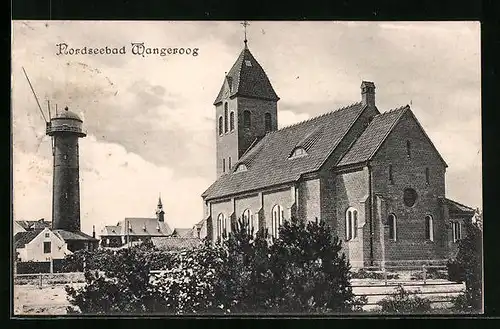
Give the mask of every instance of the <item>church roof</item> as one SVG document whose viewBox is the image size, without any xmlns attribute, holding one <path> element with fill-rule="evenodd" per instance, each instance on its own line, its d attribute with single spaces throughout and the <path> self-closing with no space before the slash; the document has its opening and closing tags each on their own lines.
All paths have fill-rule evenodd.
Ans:
<svg viewBox="0 0 500 329">
<path fill-rule="evenodd" d="M 118 225 L 120 228 L 120 235 L 124 236 L 128 235 L 141 236 L 166 236 L 171 234 L 172 230 L 165 221 L 159 222 L 157 218 L 125 218 L 125 220 L 120 222 Z M 130 222 L 130 231 L 128 228 Z"/>
<path fill-rule="evenodd" d="M 249 49 L 245 46 L 236 61 L 227 75 L 217 97 L 214 102 L 214 105 L 220 103 L 225 96 L 225 92 L 227 91 L 227 97 L 244 96 L 257 98 L 276 101 L 279 99 L 263 69 L 251 53 Z"/>
<path fill-rule="evenodd" d="M 361 135 L 351 147 L 338 164 L 338 166 L 346 165 L 363 162 L 370 160 L 379 148 L 399 119 L 409 106 L 405 106 L 393 110 L 376 115 Z"/>
<path fill-rule="evenodd" d="M 380 148 L 387 137 L 399 121 L 402 116 L 408 111 L 413 117 L 416 123 L 420 128 L 422 132 L 427 138 L 430 144 L 435 150 L 442 162 L 447 166 L 446 163 L 437 150 L 432 142 L 423 129 L 418 121 L 413 114 L 409 105 L 401 107 L 376 115 L 358 139 L 353 144 L 337 165 L 337 166 L 352 165 L 350 164 L 362 163 L 371 160 L 376 153 Z"/>
<path fill-rule="evenodd" d="M 280 184 L 295 181 L 303 174 L 317 171 L 329 157 L 339 144 L 366 107 L 360 102 L 355 104 L 342 108 L 285 128 L 266 134 L 258 143 L 245 153 L 239 161 L 235 164 L 232 172 L 221 176 L 201 195 L 205 198 L 212 199 Z M 289 157 L 297 147 L 303 148 L 308 155 L 291 158 Z M 247 171 L 235 172 L 240 164 L 245 164 Z"/>
<path fill-rule="evenodd" d="M 445 202 L 448 206 L 449 213 L 452 214 L 460 214 L 458 215 L 464 214 L 471 215 L 475 213 L 474 209 L 459 203 L 450 199 L 446 198 Z"/>
</svg>

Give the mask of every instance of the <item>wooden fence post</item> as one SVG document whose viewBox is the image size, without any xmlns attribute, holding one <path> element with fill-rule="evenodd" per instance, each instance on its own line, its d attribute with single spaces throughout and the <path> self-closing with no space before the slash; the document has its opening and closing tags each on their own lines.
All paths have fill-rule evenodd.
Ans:
<svg viewBox="0 0 500 329">
<path fill-rule="evenodd" d="M 40 273 L 40 286 L 39 284 L 41 290 L 42 287 L 42 281 L 43 273 Z"/>
<path fill-rule="evenodd" d="M 50 262 L 50 272 L 52 275 L 53 271 L 53 261 L 52 257 L 49 258 Z"/>
<path fill-rule="evenodd" d="M 426 282 L 426 268 L 425 264 L 422 265 L 423 277 L 423 283 L 425 286 Z"/>
</svg>

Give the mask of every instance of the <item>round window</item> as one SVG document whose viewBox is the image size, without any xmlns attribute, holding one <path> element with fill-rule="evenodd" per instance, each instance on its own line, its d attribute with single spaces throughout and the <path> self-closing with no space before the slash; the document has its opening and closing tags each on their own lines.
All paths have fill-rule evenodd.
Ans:
<svg viewBox="0 0 500 329">
<path fill-rule="evenodd" d="M 415 203 L 417 199 L 417 193 L 414 189 L 410 188 L 406 188 L 404 191 L 403 196 L 403 200 L 405 205 L 409 207 L 412 207 Z"/>
</svg>

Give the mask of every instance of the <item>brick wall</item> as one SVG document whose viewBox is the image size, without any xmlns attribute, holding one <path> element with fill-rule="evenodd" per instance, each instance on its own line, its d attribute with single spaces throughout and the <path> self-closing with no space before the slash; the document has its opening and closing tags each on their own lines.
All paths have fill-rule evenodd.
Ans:
<svg viewBox="0 0 500 329">
<path fill-rule="evenodd" d="M 369 222 L 365 219 L 368 217 L 366 203 L 368 195 L 368 169 L 364 168 L 361 170 L 343 173 L 338 173 L 335 177 L 335 216 L 337 219 L 335 234 L 340 237 L 343 242 L 343 249 L 354 268 L 362 265 L 366 257 L 369 256 L 369 249 L 370 245 L 369 240 L 370 235 Z M 358 226 L 357 237 L 351 240 L 346 242 L 346 212 L 349 207 L 355 208 L 358 213 Z"/>
<path fill-rule="evenodd" d="M 446 258 L 447 250 L 447 231 L 441 205 L 440 198 L 444 198 L 445 188 L 445 168 L 444 164 L 409 112 L 406 112 L 390 134 L 371 162 L 374 194 L 378 195 L 382 201 L 376 204 L 381 209 L 374 209 L 380 218 L 374 219 L 374 232 L 376 237 L 382 235 L 379 241 L 385 245 L 381 248 L 374 249 L 376 262 L 382 259 L 381 251 L 385 250 L 385 260 L 432 259 L 439 259 Z M 416 191 L 418 196 L 414 206 L 410 207 L 403 204 L 403 192 L 404 188 L 412 188 Z M 389 228 L 387 224 L 387 216 L 392 213 L 397 217 L 397 236 L 395 241 L 389 240 Z M 425 215 L 432 215 L 434 226 L 434 241 L 425 240 Z M 410 156 L 407 155 L 407 140 L 411 143 Z M 389 179 L 389 165 L 392 165 L 392 184 Z M 426 168 L 429 168 L 429 183 L 426 182 Z"/>
</svg>

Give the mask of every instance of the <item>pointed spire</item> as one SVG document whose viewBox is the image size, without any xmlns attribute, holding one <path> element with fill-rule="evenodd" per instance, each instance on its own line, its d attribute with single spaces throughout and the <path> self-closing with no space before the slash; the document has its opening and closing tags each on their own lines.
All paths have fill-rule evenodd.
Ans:
<svg viewBox="0 0 500 329">
<path fill-rule="evenodd" d="M 158 206 L 158 208 L 162 209 L 160 208 L 162 208 L 161 193 L 159 193 Z"/>
<path fill-rule="evenodd" d="M 246 21 L 245 21 L 241 23 L 240 23 L 244 28 L 244 48 L 247 48 L 247 26 L 251 25 Z"/>
</svg>

